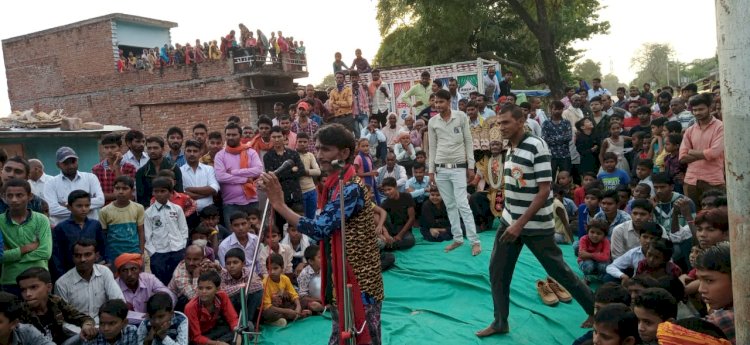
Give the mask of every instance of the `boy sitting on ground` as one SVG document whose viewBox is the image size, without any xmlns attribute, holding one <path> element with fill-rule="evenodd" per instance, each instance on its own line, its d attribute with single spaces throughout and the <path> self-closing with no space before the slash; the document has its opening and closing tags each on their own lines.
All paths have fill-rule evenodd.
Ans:
<svg viewBox="0 0 750 345">
<path fill-rule="evenodd" d="M 282 273 L 284 264 L 284 260 L 279 254 L 273 253 L 268 257 L 268 274 L 263 281 L 264 290 L 263 299 L 263 310 L 261 315 L 263 322 L 282 327 L 286 326 L 288 321 L 293 321 L 301 317 L 309 316 L 311 314 L 310 310 L 302 310 L 299 297 L 292 284 L 290 279 Z"/>
<path fill-rule="evenodd" d="M 663 232 L 662 228 L 655 223 L 650 221 L 644 223 L 640 230 L 639 235 L 640 246 L 631 249 L 608 265 L 606 270 L 609 276 L 607 279 L 612 279 L 621 280 L 623 284 L 632 277 L 622 271 L 629 270 L 635 271 L 639 263 L 644 259 L 652 241 L 662 237 Z"/>
<path fill-rule="evenodd" d="M 158 292 L 148 299 L 146 307 L 148 318 L 142 321 L 137 331 L 138 335 L 138 344 L 149 345 L 183 345 L 188 344 L 188 319 L 184 314 L 174 310 L 171 297 L 167 294 Z"/>
<path fill-rule="evenodd" d="M 39 345 L 56 345 L 52 341 L 48 339 L 33 326 L 25 324 L 20 322 L 19 318 L 23 312 L 22 307 L 16 296 L 6 292 L 0 292 L 0 325 L 4 325 L 0 330 L 0 344 Z"/>
<path fill-rule="evenodd" d="M 592 220 L 588 225 L 588 234 L 581 237 L 579 245 L 578 260 L 581 270 L 585 276 L 589 276 L 594 275 L 602 279 L 606 273 L 606 268 L 610 261 L 610 241 L 606 238 L 608 231 L 608 226 L 606 222 L 601 220 Z"/>
<path fill-rule="evenodd" d="M 238 317 L 227 294 L 219 290 L 221 279 L 220 274 L 213 269 L 201 274 L 198 280 L 198 293 L 185 307 L 185 314 L 188 319 L 189 338 L 191 343 L 201 345 L 228 345 L 234 338 L 234 331 L 238 324 Z"/>
<path fill-rule="evenodd" d="M 138 342 L 137 327 L 128 324 L 128 305 L 122 300 L 115 299 L 105 302 L 99 309 L 99 331 L 95 338 L 89 341 L 83 341 L 84 345 L 106 344 L 129 345 L 139 345 L 143 343 Z"/>
<path fill-rule="evenodd" d="M 629 307 L 624 304 L 618 303 L 606 305 L 596 313 L 594 324 L 594 329 L 593 344 L 633 345 L 641 343 L 638 331 L 638 319 Z"/>
<path fill-rule="evenodd" d="M 704 301 L 708 305 L 709 313 L 706 317 L 706 320 L 718 326 L 732 343 L 735 344 L 735 336 L 734 319 L 731 263 L 729 247 L 728 243 L 724 242 L 709 248 L 697 258 L 696 262 L 697 276 L 700 282 L 700 286 L 699 290 Z"/>
<path fill-rule="evenodd" d="M 303 309 L 308 309 L 315 313 L 321 313 L 324 309 L 323 303 L 321 299 L 321 280 L 320 273 L 321 263 L 320 248 L 316 245 L 311 245 L 305 249 L 305 257 L 307 264 L 302 270 L 298 278 L 300 302 Z"/>
<path fill-rule="evenodd" d="M 412 228 L 415 218 L 415 202 L 409 193 L 399 191 L 395 178 L 387 177 L 382 182 L 381 186 L 386 199 L 382 202 L 381 206 L 389 215 L 392 223 L 388 233 L 392 236 L 393 242 L 387 244 L 385 248 L 395 250 L 403 250 L 411 248 L 415 245 L 415 240 L 412 232 Z"/>
<path fill-rule="evenodd" d="M 631 301 L 627 290 L 620 285 L 612 282 L 601 285 L 595 292 L 594 301 L 595 314 L 604 307 L 610 304 L 614 304 L 618 303 L 626 305 L 630 305 Z M 593 330 L 591 330 L 574 341 L 572 345 L 578 345 L 591 344 L 593 340 Z"/>
<path fill-rule="evenodd" d="M 431 242 L 439 242 L 452 240 L 452 235 L 450 231 L 451 227 L 447 212 L 446 207 L 440 195 L 438 188 L 434 186 L 429 189 L 429 200 L 423 204 L 423 208 L 419 219 L 420 231 L 425 240 Z"/>
<path fill-rule="evenodd" d="M 648 251 L 646 253 L 646 258 L 639 262 L 636 271 L 636 275 L 643 274 L 647 274 L 657 279 L 668 275 L 671 278 L 678 278 L 682 273 L 681 269 L 675 264 L 671 260 L 674 249 L 672 242 L 666 239 L 660 238 L 650 243 Z"/>
<path fill-rule="evenodd" d="M 246 259 L 245 252 L 239 248 L 232 248 L 227 251 L 224 258 L 225 265 L 220 274 L 222 279 L 221 290 L 228 294 L 235 310 L 239 314 L 241 311 L 241 298 L 240 289 L 246 287 L 248 279 L 251 279 L 250 268 L 245 265 Z M 254 273 L 249 288 L 244 292 L 247 294 L 246 299 L 247 320 L 256 320 L 258 308 L 260 307 L 262 299 L 262 282 L 259 274 Z M 260 267 L 254 267 L 257 273 L 261 271 Z"/>
<path fill-rule="evenodd" d="M 676 319 L 677 315 L 677 302 L 673 296 L 667 291 L 661 288 L 647 288 L 633 301 L 633 310 L 638 318 L 639 325 L 638 329 L 643 345 L 658 345 L 657 336 L 656 338 L 658 325 L 664 322 L 670 322 Z"/>
</svg>

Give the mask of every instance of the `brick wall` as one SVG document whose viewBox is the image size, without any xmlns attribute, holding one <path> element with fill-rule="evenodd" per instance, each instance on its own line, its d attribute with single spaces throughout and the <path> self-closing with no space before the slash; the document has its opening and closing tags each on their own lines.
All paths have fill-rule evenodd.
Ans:
<svg viewBox="0 0 750 345">
<path fill-rule="evenodd" d="M 254 123 L 257 119 L 258 104 L 248 97 L 256 93 L 244 86 L 242 78 L 232 74 L 231 61 L 208 61 L 198 65 L 157 69 L 152 73 L 145 71 L 130 71 L 118 74 L 113 56 L 113 37 L 111 21 L 105 20 L 42 35 L 31 35 L 27 38 L 5 40 L 3 47 L 11 108 L 18 111 L 33 108 L 37 111 L 49 111 L 62 107 L 69 116 L 86 110 L 92 115 L 83 117 L 83 121 L 95 121 L 105 124 L 115 124 L 143 130 L 149 134 L 163 135 L 169 127 L 177 125 L 188 131 L 196 122 L 203 122 L 213 130 L 222 129 L 228 116 L 233 115 L 241 116 L 243 123 Z"/>
</svg>

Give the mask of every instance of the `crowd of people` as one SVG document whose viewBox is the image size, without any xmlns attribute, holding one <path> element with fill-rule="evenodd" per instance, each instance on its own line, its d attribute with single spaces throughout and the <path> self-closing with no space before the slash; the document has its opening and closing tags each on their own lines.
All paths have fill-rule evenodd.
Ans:
<svg viewBox="0 0 750 345">
<path fill-rule="evenodd" d="M 689 334 L 710 344 L 735 340 L 724 172 L 723 130 L 717 93 L 698 93 L 695 84 L 686 85 L 678 96 L 667 86 L 655 95 L 647 89 L 618 90 L 617 103 L 596 78 L 588 90 L 569 88 L 563 100 L 550 100 L 546 113 L 538 97 L 519 104 L 509 88 L 512 74 L 506 74 L 493 92 L 461 94 L 454 79 L 444 86 L 426 73 L 402 98 L 416 110 L 402 122 L 388 108 L 389 95 L 374 68 L 369 85 L 360 84 L 357 70 L 348 71 L 351 82 L 346 84 L 343 70 L 336 71 L 336 86 L 326 102 L 317 99 L 311 85 L 302 99 L 288 106 L 277 102 L 271 115 L 261 115 L 252 125 L 232 115 L 222 131 L 211 131 L 201 122 L 188 129 L 170 127 L 164 136 L 132 130 L 124 134 L 106 134 L 101 140 L 102 161 L 89 169 L 80 169 L 78 154 L 67 146 L 56 150 L 57 173 L 50 176 L 40 160 L 0 155 L 2 190 L 0 222 L 3 244 L 0 303 L 0 320 L 16 325 L 0 335 L 0 344 L 10 337 L 35 344 L 188 344 L 229 344 L 240 319 L 278 326 L 332 309 L 325 293 L 326 240 L 333 230 L 310 222 L 315 219 L 335 220 L 336 175 L 327 176 L 336 156 L 346 161 L 347 178 L 362 184 L 367 195 L 347 202 L 345 212 L 371 221 L 372 231 L 354 237 L 364 252 L 371 242 L 377 253 L 354 253 L 363 266 L 379 261 L 379 269 L 362 284 L 372 342 L 379 343 L 379 307 L 383 297 L 380 273 L 396 264 L 392 251 L 407 251 L 415 245 L 414 227 L 426 242 L 447 242 L 445 252 L 457 250 L 468 238 L 472 256 L 482 253 L 479 231 L 498 231 L 489 267 L 496 320 L 477 336 L 508 332 L 510 278 L 522 246 L 528 246 L 550 275 L 535 284 L 542 302 L 549 305 L 576 299 L 590 317 L 582 326 L 594 328 L 574 344 L 653 344 Z M 280 186 L 278 198 L 269 191 L 268 199 L 279 212 L 263 221 L 259 205 L 266 199 L 263 183 L 272 171 Z M 562 259 L 561 250 L 574 250 L 583 276 L 577 276 Z M 334 155 L 330 143 L 351 137 L 354 142 L 341 144 Z M 242 308 L 240 288 L 247 288 L 247 306 Z M 358 192 L 347 187 L 342 198 Z M 491 70 L 488 83 L 498 82 Z M 279 169 L 291 160 L 292 169 Z"/>
<path fill-rule="evenodd" d="M 173 46 L 165 43 L 162 47 L 146 48 L 139 52 L 119 50 L 119 57 L 116 64 L 117 69 L 121 73 L 128 71 L 145 70 L 152 73 L 154 69 L 173 66 L 187 66 L 201 63 L 205 61 L 215 61 L 244 56 L 250 56 L 254 58 L 254 65 L 260 66 L 266 63 L 268 57 L 273 64 L 280 63 L 282 57 L 298 60 L 305 60 L 306 48 L 303 41 L 296 41 L 293 36 L 284 37 L 282 31 L 272 32 L 269 39 L 259 28 L 256 32 L 258 37 L 242 23 L 239 26 L 240 37 L 237 37 L 235 30 L 231 30 L 227 35 L 217 40 L 212 40 L 201 43 L 201 39 L 196 39 L 194 45 L 188 42 L 183 45 L 178 43 Z"/>
</svg>

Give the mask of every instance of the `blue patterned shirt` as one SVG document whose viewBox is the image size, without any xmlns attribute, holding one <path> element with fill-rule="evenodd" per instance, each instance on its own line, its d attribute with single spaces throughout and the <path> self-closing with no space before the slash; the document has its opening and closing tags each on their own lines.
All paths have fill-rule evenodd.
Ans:
<svg viewBox="0 0 750 345">
<path fill-rule="evenodd" d="M 566 158 L 570 157 L 570 150 L 569 146 L 571 141 L 573 140 L 571 123 L 565 119 L 561 119 L 559 123 L 555 123 L 555 121 L 550 119 L 542 124 L 542 136 L 548 147 L 553 158 Z"/>
<path fill-rule="evenodd" d="M 169 329 L 164 339 L 160 340 L 156 338 L 153 340 L 152 345 L 188 345 L 188 320 L 185 314 L 175 311 L 171 321 Z M 145 318 L 141 323 L 137 330 L 138 344 L 143 344 L 146 337 L 151 329 L 150 320 Z"/>
<path fill-rule="evenodd" d="M 613 221 L 609 225 L 608 239 L 611 236 L 612 232 L 616 226 L 631 220 L 630 215 L 624 211 L 620 210 L 617 210 L 617 213 Z M 600 220 L 608 221 L 604 212 L 603 211 L 599 211 L 594 218 Z"/>
<path fill-rule="evenodd" d="M 325 204 L 320 214 L 314 218 L 301 217 L 297 227 L 300 232 L 307 235 L 314 241 L 318 241 L 331 236 L 333 232 L 340 229 L 341 220 L 340 199 L 340 194 L 336 198 Z M 358 184 L 354 183 L 349 183 L 344 186 L 343 194 L 344 196 L 344 212 L 347 219 L 361 210 L 364 206 L 364 195 L 362 190 Z"/>
<path fill-rule="evenodd" d="M 144 343 L 138 341 L 137 329 L 134 325 L 128 325 L 122 329 L 120 338 L 113 344 L 109 343 L 101 332 L 92 340 L 83 342 L 84 345 L 136 345 Z"/>
</svg>

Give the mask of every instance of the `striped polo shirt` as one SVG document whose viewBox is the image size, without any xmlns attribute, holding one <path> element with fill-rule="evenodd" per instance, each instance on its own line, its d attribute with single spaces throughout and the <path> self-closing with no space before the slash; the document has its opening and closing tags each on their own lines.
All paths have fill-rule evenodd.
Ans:
<svg viewBox="0 0 750 345">
<path fill-rule="evenodd" d="M 506 155 L 504 166 L 505 198 L 505 205 L 501 219 L 502 223 L 508 226 L 521 217 L 531 204 L 539 189 L 539 182 L 551 182 L 552 178 L 550 161 L 551 157 L 547 144 L 540 138 L 534 135 L 526 134 L 518 146 L 510 149 Z M 544 204 L 544 205 L 523 228 L 522 235 L 550 235 L 554 233 L 553 201 L 553 195 L 551 191 Z"/>
</svg>

